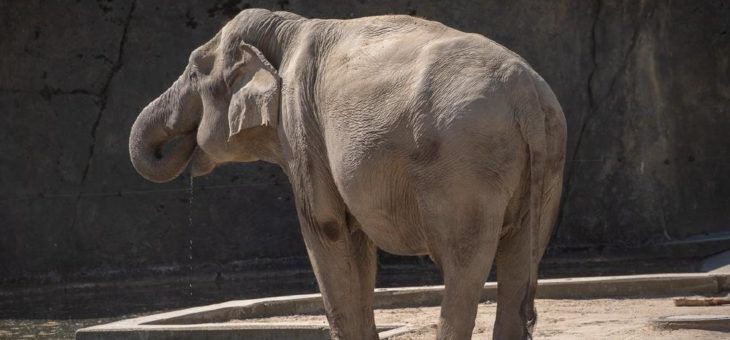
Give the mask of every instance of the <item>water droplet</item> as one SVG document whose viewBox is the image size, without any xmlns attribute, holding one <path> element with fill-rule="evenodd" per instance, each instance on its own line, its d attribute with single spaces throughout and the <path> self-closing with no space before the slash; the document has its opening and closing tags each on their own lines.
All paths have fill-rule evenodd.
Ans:
<svg viewBox="0 0 730 340">
<path fill-rule="evenodd" d="M 189 284 L 189 295 L 192 296 L 193 294 L 192 275 L 193 277 L 193 242 L 192 237 L 194 229 L 193 228 L 193 211 L 194 189 L 194 177 L 190 173 L 189 188 L 189 197 L 188 204 L 189 202 L 188 217 L 188 224 L 190 236 L 188 248 L 189 270 L 188 278 Z"/>
</svg>

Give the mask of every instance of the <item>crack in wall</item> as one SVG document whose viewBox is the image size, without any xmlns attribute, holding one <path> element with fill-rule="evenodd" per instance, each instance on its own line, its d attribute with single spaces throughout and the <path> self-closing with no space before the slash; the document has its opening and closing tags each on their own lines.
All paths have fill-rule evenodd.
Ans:
<svg viewBox="0 0 730 340">
<path fill-rule="evenodd" d="M 592 68 L 589 73 L 586 88 L 589 104 L 589 108 L 593 108 L 595 104 L 595 95 L 593 87 L 593 82 L 598 65 L 597 60 L 598 49 L 597 38 L 597 31 L 600 14 L 603 6 L 603 1 L 599 0 L 597 3 L 595 12 L 593 18 L 591 33 L 591 50 Z"/>
<path fill-rule="evenodd" d="M 122 61 L 129 28 L 134 10 L 136 6 L 136 0 L 132 0 L 131 4 L 125 19 L 118 49 L 116 61 L 112 67 L 102 87 L 96 95 L 99 101 L 99 109 L 97 115 L 90 132 L 91 140 L 88 153 L 87 161 L 81 175 L 78 192 L 75 205 L 74 214 L 71 225 L 71 231 L 75 228 L 78 216 L 78 206 L 83 194 L 84 188 L 90 167 L 93 160 L 96 149 L 96 145 L 97 131 L 107 106 L 109 91 L 113 79 L 123 65 Z"/>
<path fill-rule="evenodd" d="M 576 139 L 576 143 L 566 175 L 565 188 L 563 196 L 558 220 L 559 224 L 556 229 L 563 223 L 563 216 L 564 204 L 572 192 L 572 184 L 578 162 L 575 161 L 579 154 L 587 127 L 591 120 L 614 94 L 616 91 L 616 85 L 622 74 L 625 74 L 629 65 L 629 59 L 634 52 L 640 32 L 643 30 L 643 23 L 647 20 L 646 15 L 639 15 L 637 26 L 632 35 L 629 41 L 629 45 L 620 65 L 612 78 L 607 91 L 597 103 L 596 96 L 593 85 L 593 81 L 598 65 L 596 60 L 597 54 L 596 32 L 600 18 L 600 12 L 603 5 L 603 1 L 598 1 L 596 12 L 593 23 L 591 35 L 592 41 L 592 53 L 593 67 L 589 74 L 586 87 L 588 92 L 589 106 L 588 114 L 584 115 L 579 128 Z"/>
<path fill-rule="evenodd" d="M 581 143 L 588 120 L 588 116 L 593 114 L 596 111 L 595 106 L 595 95 L 593 87 L 593 81 L 598 67 L 597 58 L 597 29 L 601 10 L 603 6 L 603 1 L 598 0 L 595 11 L 594 11 L 591 35 L 591 48 L 592 68 L 589 72 L 586 85 L 586 89 L 589 107 L 588 112 L 582 115 L 580 127 L 577 134 L 576 141 L 572 156 L 569 160 L 570 164 L 565 175 L 565 189 L 561 198 L 558 220 L 558 225 L 555 226 L 554 234 L 557 234 L 557 231 L 563 222 L 565 202 L 570 194 L 572 185 L 573 175 L 577 162 L 574 161 L 578 155 Z"/>
</svg>

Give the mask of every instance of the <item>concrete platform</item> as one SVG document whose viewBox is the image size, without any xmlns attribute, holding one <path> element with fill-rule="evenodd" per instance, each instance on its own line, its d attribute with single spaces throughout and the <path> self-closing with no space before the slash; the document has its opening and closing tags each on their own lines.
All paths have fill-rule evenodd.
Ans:
<svg viewBox="0 0 730 340">
<path fill-rule="evenodd" d="M 202 337 L 209 339 L 232 339 L 236 338 L 257 339 L 327 339 L 328 330 L 326 326 L 307 324 L 262 324 L 230 321 L 298 314 L 324 314 L 324 309 L 320 294 L 310 294 L 234 301 L 135 318 L 77 330 L 76 339 L 198 339 Z M 617 297 L 621 298 L 691 295 L 713 295 L 730 289 L 730 273 L 688 273 L 684 274 L 666 274 L 577 278 L 539 280 L 538 298 L 557 299 L 572 298 L 591 299 Z M 375 307 L 383 309 L 439 305 L 443 294 L 443 286 L 375 289 Z M 379 325 L 380 338 L 385 339 L 411 331 L 408 326 L 401 324 Z M 496 300 L 496 283 L 490 282 L 485 284 L 482 294 L 482 300 Z"/>
</svg>

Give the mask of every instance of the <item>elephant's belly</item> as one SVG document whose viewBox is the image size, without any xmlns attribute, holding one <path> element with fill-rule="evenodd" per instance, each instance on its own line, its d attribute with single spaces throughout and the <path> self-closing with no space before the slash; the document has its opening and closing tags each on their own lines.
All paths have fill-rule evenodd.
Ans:
<svg viewBox="0 0 730 340">
<path fill-rule="evenodd" d="M 399 255 L 428 255 L 428 247 L 424 236 L 418 204 L 413 184 L 414 180 L 408 169 L 408 151 L 394 143 L 372 142 L 380 147 L 374 148 L 354 148 L 353 145 L 370 145 L 360 140 L 341 143 L 352 148 L 340 154 L 331 154 L 333 176 L 339 191 L 349 210 L 359 223 L 361 228 L 378 247 L 387 252 Z"/>
<path fill-rule="evenodd" d="M 358 195 L 351 195 L 347 201 L 348 207 L 359 223 L 362 229 L 379 248 L 393 254 L 402 255 L 424 255 L 428 253 L 428 248 L 422 231 L 421 220 L 414 195 L 408 190 L 393 183 L 379 183 L 383 186 L 376 185 L 372 185 L 360 191 Z"/>
<path fill-rule="evenodd" d="M 379 248 L 391 254 L 411 256 L 428 254 L 426 243 L 417 227 L 411 225 L 407 226 L 403 224 L 393 223 L 389 221 L 385 223 L 379 219 L 370 219 L 366 218 L 361 224 L 362 229 L 374 243 Z"/>
</svg>

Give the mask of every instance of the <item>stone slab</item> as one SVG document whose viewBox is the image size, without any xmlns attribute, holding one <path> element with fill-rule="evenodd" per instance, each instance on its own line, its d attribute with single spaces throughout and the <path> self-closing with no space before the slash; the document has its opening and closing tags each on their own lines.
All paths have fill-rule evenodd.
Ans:
<svg viewBox="0 0 730 340">
<path fill-rule="evenodd" d="M 204 336 L 208 339 L 228 339 L 244 337 L 248 339 L 327 339 L 328 328 L 322 325 L 287 323 L 263 323 L 229 322 L 235 320 L 299 314 L 324 314 L 324 309 L 320 293 L 234 301 L 145 316 L 82 329 L 76 332 L 76 340 L 116 339 L 196 339 Z M 665 296 L 695 294 L 716 294 L 728 288 L 726 284 L 730 281 L 730 274 L 714 273 L 687 273 L 683 274 L 661 274 L 554 279 L 540 280 L 537 297 L 550 299 L 573 298 L 589 298 Z M 423 287 L 383 288 L 375 290 L 375 307 L 382 309 L 439 305 L 443 294 L 444 286 L 427 286 Z M 408 326 L 401 324 L 379 326 L 380 338 L 385 339 L 410 331 Z M 482 293 L 482 300 L 496 300 L 497 283 L 487 282 Z"/>
<path fill-rule="evenodd" d="M 657 274 L 622 276 L 576 278 L 541 280 L 537 294 L 537 298 L 550 298 L 554 299 L 567 298 L 592 298 L 665 296 L 695 294 L 713 294 L 718 293 L 722 290 L 720 282 L 727 279 L 730 275 L 702 273 L 682 273 L 678 274 Z"/>
<path fill-rule="evenodd" d="M 329 338 L 329 327 L 325 325 L 318 325 L 302 323 L 248 323 L 244 324 L 232 323 L 217 324 L 169 325 L 162 327 L 146 327 L 142 326 L 92 329 L 93 327 L 78 331 L 76 335 L 76 340 L 168 340 L 191 340 L 202 339 L 213 340 L 236 339 L 259 340 L 289 339 L 308 340 L 320 340 Z M 410 331 L 410 327 L 399 325 L 387 325 L 378 327 L 380 338 L 384 339 Z"/>
</svg>

